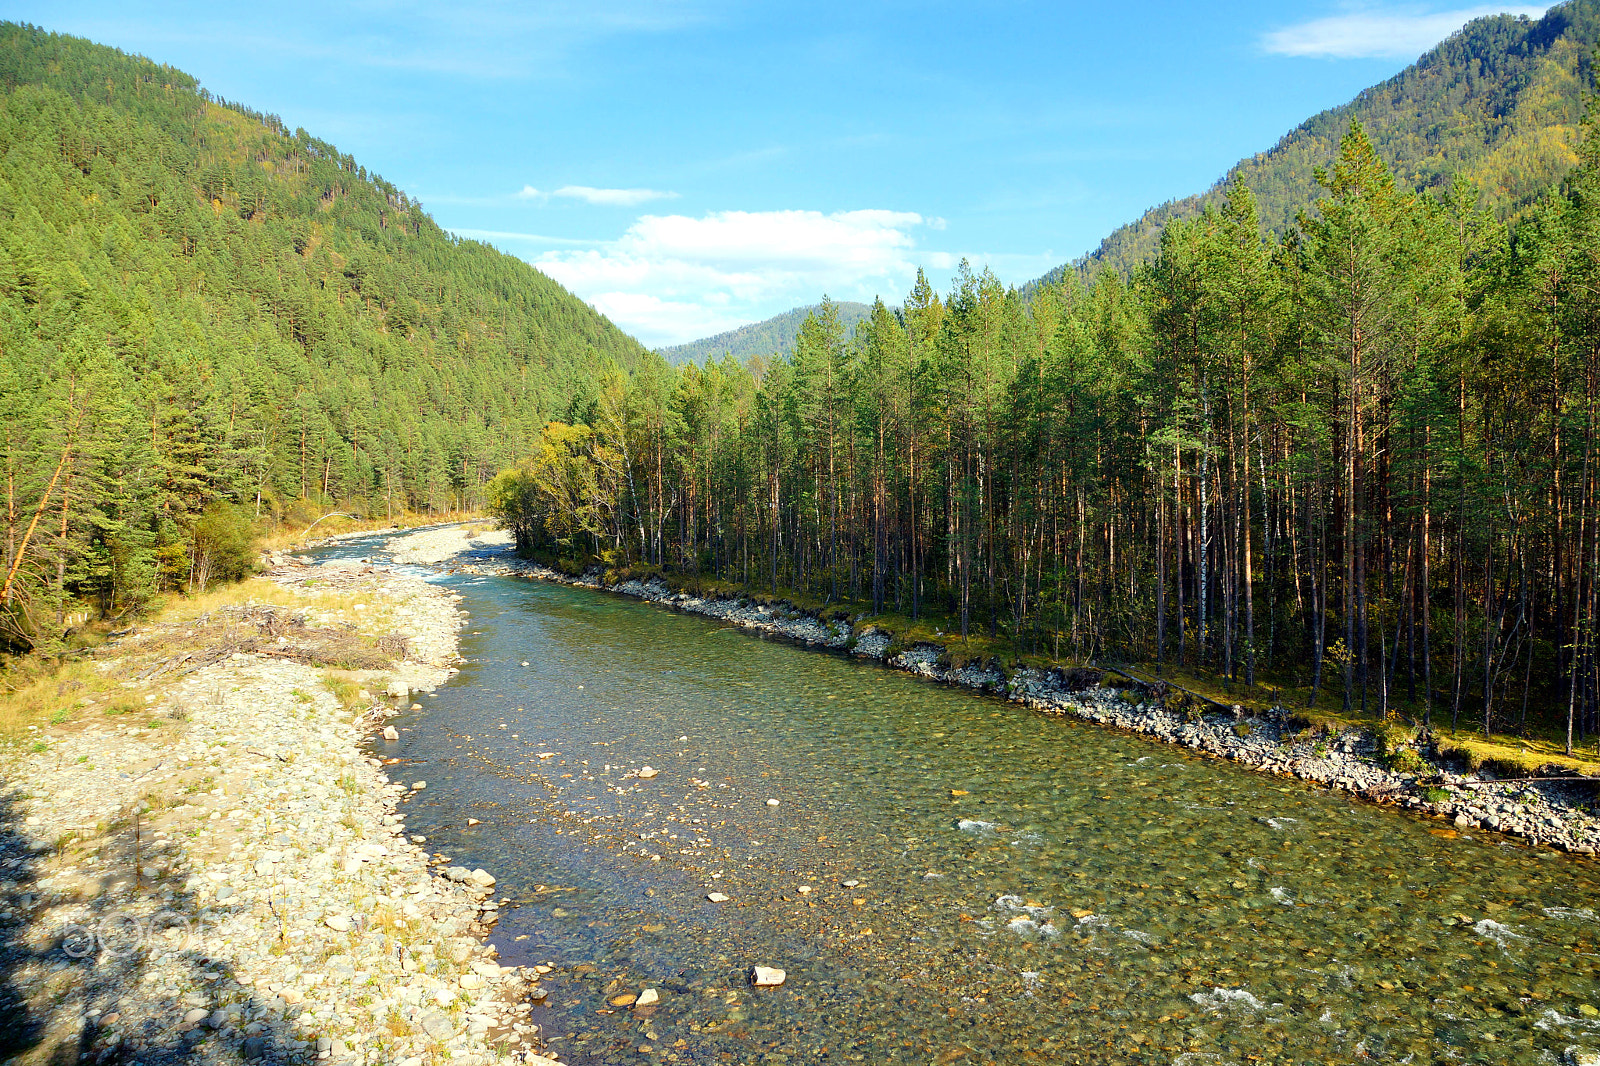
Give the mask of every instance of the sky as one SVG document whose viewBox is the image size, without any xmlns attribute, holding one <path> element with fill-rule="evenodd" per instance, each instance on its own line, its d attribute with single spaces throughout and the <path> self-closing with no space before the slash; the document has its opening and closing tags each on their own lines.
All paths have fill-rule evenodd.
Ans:
<svg viewBox="0 0 1600 1066">
<path fill-rule="evenodd" d="M 1203 4 L 1009 0 L 763 4 L 702 0 L 615 0 L 280 3 L 0 0 L 0 17 L 89 38 L 189 71 L 211 92 L 309 130 L 416 197 L 443 227 L 534 263 L 651 347 L 686 342 L 821 299 L 901 302 L 921 267 L 943 288 L 962 258 L 1018 285 L 1094 248 L 1105 234 L 1156 204 L 1208 188 L 1239 158 L 1271 147 L 1289 128 L 1397 72 L 1472 18 L 1502 10 L 1537 17 L 1542 6 L 1280 0 Z"/>
</svg>

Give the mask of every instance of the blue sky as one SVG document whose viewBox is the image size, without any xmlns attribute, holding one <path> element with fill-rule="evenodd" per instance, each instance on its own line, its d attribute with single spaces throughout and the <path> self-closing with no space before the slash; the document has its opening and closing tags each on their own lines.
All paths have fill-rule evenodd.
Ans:
<svg viewBox="0 0 1600 1066">
<path fill-rule="evenodd" d="M 1206 188 L 1240 157 L 1267 148 L 1301 120 L 1396 72 L 1471 17 L 1500 10 L 1537 14 L 1542 8 L 1512 5 L 1249 1 L 1216 5 L 1000 2 L 739 4 L 707 0 L 584 0 L 533 2 L 166 3 L 89 0 L 0 0 L 0 16 L 80 35 L 186 69 L 213 92 L 309 129 L 419 198 L 447 230 L 486 240 L 541 267 L 651 346 L 691 340 L 821 298 L 900 301 L 920 265 L 941 285 L 963 256 L 1018 284 L 1092 248 L 1106 232 L 1159 202 Z"/>
</svg>

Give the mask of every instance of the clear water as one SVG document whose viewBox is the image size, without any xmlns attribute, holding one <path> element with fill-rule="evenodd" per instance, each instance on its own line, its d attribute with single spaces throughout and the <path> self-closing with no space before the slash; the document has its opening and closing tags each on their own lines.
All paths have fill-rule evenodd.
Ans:
<svg viewBox="0 0 1600 1066">
<path fill-rule="evenodd" d="M 565 1062 L 1353 1063 L 1554 1063 L 1570 1048 L 1600 1048 L 1600 881 L 1595 864 L 1367 806 L 1089 725 L 1043 718 L 1022 708 L 605 594 L 515 579 L 443 575 L 472 615 L 461 641 L 467 665 L 418 712 L 396 720 L 402 741 L 373 749 L 401 760 L 390 776 L 429 784 L 405 809 L 409 827 L 458 864 L 492 870 L 507 902 L 494 940 L 506 962 L 553 965 L 536 1018 Z M 652 986 L 663 1002 L 645 1011 L 611 1007 L 609 997 Z M 752 989 L 745 974 L 756 963 L 788 971 L 782 989 Z M 627 775 L 647 763 L 661 772 L 650 781 Z M 358 542 L 336 554 L 371 554 Z"/>
</svg>

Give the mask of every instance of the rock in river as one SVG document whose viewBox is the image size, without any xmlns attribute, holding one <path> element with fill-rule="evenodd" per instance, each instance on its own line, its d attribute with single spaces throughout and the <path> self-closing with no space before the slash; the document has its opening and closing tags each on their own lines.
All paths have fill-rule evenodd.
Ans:
<svg viewBox="0 0 1600 1066">
<path fill-rule="evenodd" d="M 756 987 L 776 987 L 784 984 L 786 977 L 786 972 L 781 969 L 766 967 L 757 965 L 752 967 L 751 980 Z"/>
</svg>

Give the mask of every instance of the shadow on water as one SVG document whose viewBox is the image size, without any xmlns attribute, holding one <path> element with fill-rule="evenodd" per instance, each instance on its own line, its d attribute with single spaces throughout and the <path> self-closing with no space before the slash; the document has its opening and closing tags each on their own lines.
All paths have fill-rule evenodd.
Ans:
<svg viewBox="0 0 1600 1066">
<path fill-rule="evenodd" d="M 262 1000 L 254 989 L 240 983 L 227 962 L 209 955 L 215 923 L 225 916 L 208 910 L 195 893 L 136 876 L 138 862 L 151 862 L 151 842 L 138 831 L 131 811 L 94 840 L 35 841 L 25 826 L 21 797 L 14 786 L 0 796 L 0 1060 L 18 1066 L 62 1066 L 66 1064 L 290 1062 L 315 1058 L 315 1046 L 299 1047 L 281 999 Z M 98 853 L 93 874 L 71 886 L 51 883 L 51 858 L 71 854 L 81 844 Z M 206 1019 L 185 1022 L 186 1014 L 204 1008 Z"/>
</svg>

